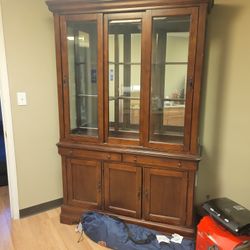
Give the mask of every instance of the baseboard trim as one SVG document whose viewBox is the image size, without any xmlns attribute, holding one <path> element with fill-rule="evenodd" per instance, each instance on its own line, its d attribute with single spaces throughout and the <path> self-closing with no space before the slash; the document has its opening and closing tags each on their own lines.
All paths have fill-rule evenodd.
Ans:
<svg viewBox="0 0 250 250">
<path fill-rule="evenodd" d="M 21 218 L 32 215 L 39 213 L 44 212 L 51 209 L 61 206 L 63 203 L 63 198 L 58 199 L 54 200 L 45 203 L 39 204 L 34 206 L 19 210 L 20 215 L 20 219 Z"/>
</svg>

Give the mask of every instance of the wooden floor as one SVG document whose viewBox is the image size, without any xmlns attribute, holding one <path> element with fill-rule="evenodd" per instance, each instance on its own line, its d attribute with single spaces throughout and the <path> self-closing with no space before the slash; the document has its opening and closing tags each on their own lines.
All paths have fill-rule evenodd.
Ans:
<svg viewBox="0 0 250 250">
<path fill-rule="evenodd" d="M 82 241 L 78 243 L 77 242 L 81 234 L 75 232 L 75 225 L 68 225 L 60 224 L 59 219 L 60 208 L 50 210 L 46 212 L 18 220 L 13 220 L 10 218 L 10 214 L 8 192 L 8 187 L 0 187 L 0 250 L 62 250 L 70 249 L 69 250 L 79 249 L 86 250 L 107 250 L 107 248 L 101 247 L 84 236 Z"/>
</svg>

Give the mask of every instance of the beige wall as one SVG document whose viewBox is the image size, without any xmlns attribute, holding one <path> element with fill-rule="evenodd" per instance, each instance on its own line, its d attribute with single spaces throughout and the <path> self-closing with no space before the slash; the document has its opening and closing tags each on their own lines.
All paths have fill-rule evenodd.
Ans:
<svg viewBox="0 0 250 250">
<path fill-rule="evenodd" d="M 14 139 L 16 155 L 18 185 L 20 209 L 63 197 L 62 192 L 60 158 L 57 153 L 56 143 L 59 141 L 56 77 L 55 52 L 54 44 L 53 21 L 52 14 L 50 14 L 43 0 L 24 0 L 20 1 L 12 0 L 1 0 L 4 30 L 6 45 L 7 68 L 8 68 L 14 132 Z M 16 92 L 24 90 L 27 94 L 28 106 L 17 106 L 16 99 Z"/>
<path fill-rule="evenodd" d="M 48 11 L 43 0 L 1 0 L 6 44 L 6 52 L 9 75 L 14 129 L 20 208 L 24 208 L 62 197 L 60 161 L 55 144 L 58 140 L 58 117 L 56 83 L 56 74 L 52 15 Z M 248 26 L 250 22 L 250 0 L 215 0 L 215 6 L 209 16 L 207 39 L 207 48 L 204 81 L 202 113 L 201 118 L 201 139 L 203 146 L 203 157 L 200 167 L 196 202 L 205 201 L 207 194 L 211 197 L 226 196 L 250 208 L 250 170 L 249 158 L 250 154 L 250 117 L 249 113 L 250 101 L 250 35 L 248 31 Z M 16 91 L 27 91 L 28 106 L 17 106 L 16 101 Z"/>
<path fill-rule="evenodd" d="M 250 209 L 250 135 L 249 131 L 250 125 L 250 116 L 249 112 L 250 102 L 250 35 L 249 31 L 250 15 L 250 0 L 215 0 L 215 5 L 209 17 L 207 39 L 207 48 L 204 80 L 202 118 L 202 127 L 201 132 L 203 148 L 203 159 L 200 165 L 197 194 L 197 203 L 206 199 L 206 195 L 210 195 L 211 198 L 224 196 L 232 199 L 236 201 Z"/>
</svg>

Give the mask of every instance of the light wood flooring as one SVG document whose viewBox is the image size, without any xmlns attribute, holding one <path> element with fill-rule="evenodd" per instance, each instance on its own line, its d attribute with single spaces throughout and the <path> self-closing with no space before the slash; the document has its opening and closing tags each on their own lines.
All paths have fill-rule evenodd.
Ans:
<svg viewBox="0 0 250 250">
<path fill-rule="evenodd" d="M 68 225 L 60 224 L 59 219 L 60 208 L 54 209 L 32 216 L 20 219 L 21 220 L 11 220 L 10 215 L 8 189 L 7 187 L 0 187 L 0 250 L 68 250 L 80 249 L 85 250 L 107 250 L 107 248 L 100 246 L 93 242 L 84 235 L 82 241 L 78 243 L 77 242 L 81 234 L 75 232 L 75 225 Z"/>
</svg>

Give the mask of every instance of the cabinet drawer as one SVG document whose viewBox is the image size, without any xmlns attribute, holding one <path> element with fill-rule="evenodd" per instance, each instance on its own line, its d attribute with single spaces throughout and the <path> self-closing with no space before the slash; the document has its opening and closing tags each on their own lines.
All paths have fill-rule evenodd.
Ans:
<svg viewBox="0 0 250 250">
<path fill-rule="evenodd" d="M 181 161 L 174 160 L 162 158 L 158 158 L 149 156 L 128 155 L 125 154 L 123 157 L 124 162 L 135 163 L 146 165 L 162 166 L 171 167 L 180 167 L 181 165 Z"/>
<path fill-rule="evenodd" d="M 121 155 L 117 153 L 101 152 L 97 151 L 93 151 L 77 149 L 59 148 L 59 153 L 66 156 L 71 157 L 86 158 L 100 160 L 119 161 L 121 161 Z"/>
<path fill-rule="evenodd" d="M 136 155 L 124 154 L 123 156 L 123 160 L 124 162 L 135 163 L 146 165 L 149 165 L 166 167 L 186 169 L 189 169 L 194 167 L 194 164 L 190 162 L 186 162 L 179 160 L 175 160 L 164 158 L 155 157 L 149 156 L 140 156 Z"/>
</svg>

